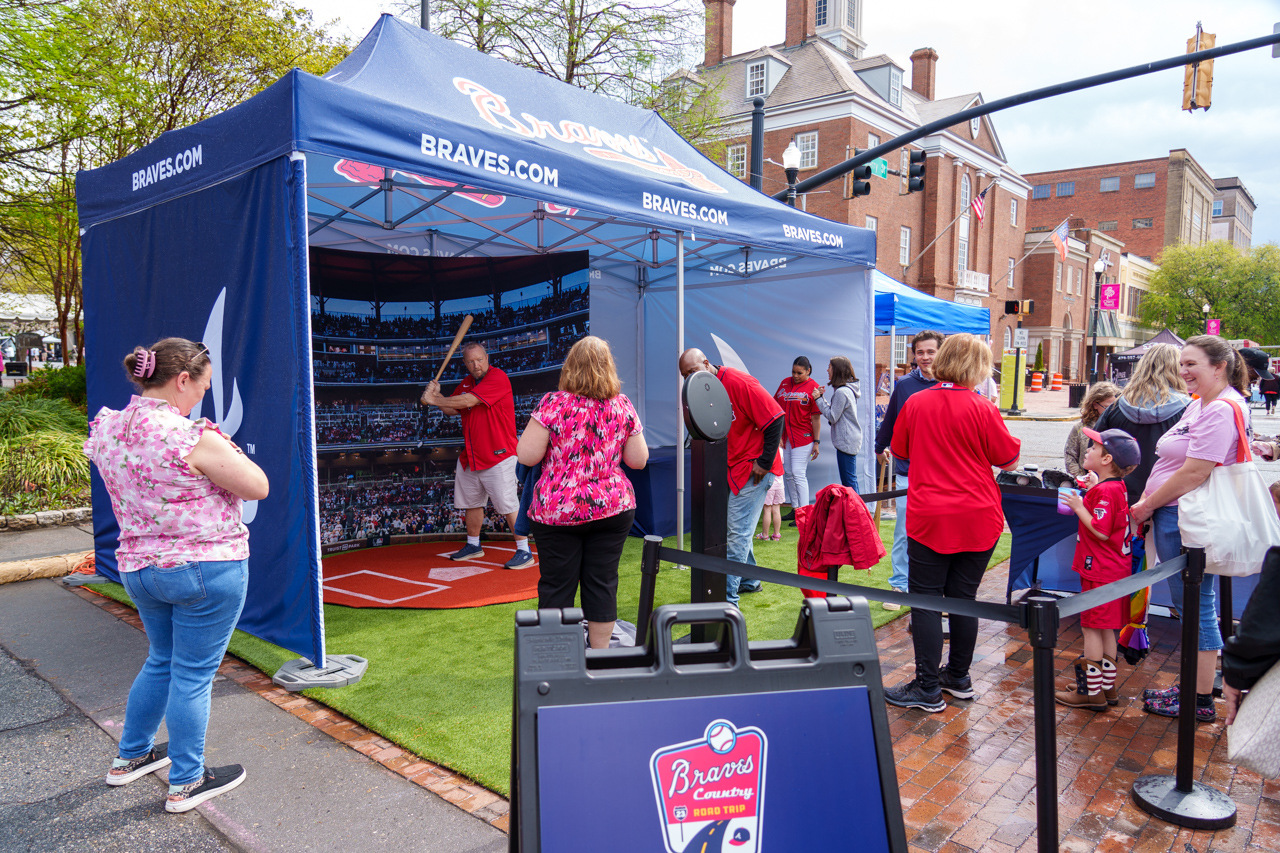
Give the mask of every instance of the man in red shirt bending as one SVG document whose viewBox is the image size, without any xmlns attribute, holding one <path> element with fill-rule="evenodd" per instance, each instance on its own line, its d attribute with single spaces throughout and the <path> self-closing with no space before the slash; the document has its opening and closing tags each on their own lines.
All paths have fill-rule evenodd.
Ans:
<svg viewBox="0 0 1280 853">
<path fill-rule="evenodd" d="M 680 356 L 679 367 L 682 376 L 687 377 L 700 370 L 711 372 L 720 380 L 730 399 L 733 417 L 728 438 L 728 483 L 729 489 L 726 559 L 755 565 L 752 537 L 769 488 L 783 470 L 779 449 L 784 421 L 783 410 L 754 377 L 744 371 L 722 366 L 712 365 L 701 350 L 691 347 Z M 737 606 L 740 591 L 753 592 L 760 589 L 759 581 L 751 581 L 749 586 L 743 585 L 741 576 L 727 575 L 726 580 L 726 601 Z"/>
<path fill-rule="evenodd" d="M 444 413 L 461 416 L 464 447 L 457 460 L 454 487 L 454 506 L 465 511 L 467 545 L 449 556 L 451 560 L 473 560 L 485 556 L 480 541 L 486 500 L 492 501 L 495 510 L 504 516 L 510 529 L 514 532 L 518 503 L 515 472 L 517 439 L 512 385 L 505 371 L 490 365 L 485 347 L 475 341 L 463 347 L 463 361 L 468 374 L 449 397 L 441 396 L 439 383 L 433 380 L 422 394 L 421 403 L 441 408 Z M 534 562 L 526 537 L 516 536 L 515 554 L 503 567 L 510 569 L 526 568 Z"/>
</svg>

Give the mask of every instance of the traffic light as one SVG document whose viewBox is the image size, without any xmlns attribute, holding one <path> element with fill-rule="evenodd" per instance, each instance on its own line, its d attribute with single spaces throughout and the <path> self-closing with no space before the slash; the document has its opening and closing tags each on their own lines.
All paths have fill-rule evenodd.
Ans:
<svg viewBox="0 0 1280 853">
<path fill-rule="evenodd" d="M 1005 303 L 1004 314 L 1007 316 L 1016 316 L 1021 314 L 1021 305 L 1020 301 L 1014 300 L 1006 300 Z"/>
<path fill-rule="evenodd" d="M 908 186 L 908 192 L 915 192 L 924 190 L 925 172 L 925 152 L 920 150 L 910 152 L 909 157 Z"/>
<path fill-rule="evenodd" d="M 1034 300 L 1029 299 L 1027 300 L 1022 300 L 1021 305 L 1021 309 L 1019 313 L 1027 315 L 1034 313 Z"/>
<path fill-rule="evenodd" d="M 1210 59 L 1187 65 L 1184 72 L 1184 87 L 1182 109 L 1189 112 L 1198 108 L 1207 110 L 1210 106 L 1214 60 Z M 1187 53 L 1192 53 L 1213 48 L 1216 43 L 1216 35 L 1202 32 L 1197 26 L 1197 35 L 1187 40 Z"/>
<path fill-rule="evenodd" d="M 864 164 L 853 168 L 852 173 L 853 180 L 850 189 L 850 197 L 855 197 L 869 195 L 871 191 L 871 185 L 869 180 L 872 175 L 870 164 Z"/>
</svg>

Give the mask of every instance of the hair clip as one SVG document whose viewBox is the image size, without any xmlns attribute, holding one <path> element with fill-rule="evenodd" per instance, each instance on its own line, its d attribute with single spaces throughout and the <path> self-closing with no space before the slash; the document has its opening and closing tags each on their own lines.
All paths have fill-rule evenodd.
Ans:
<svg viewBox="0 0 1280 853">
<path fill-rule="evenodd" d="M 140 379 L 149 378 L 153 375 L 156 365 L 156 353 L 147 349 L 138 346 L 135 350 L 135 367 L 133 373 L 134 377 Z"/>
</svg>

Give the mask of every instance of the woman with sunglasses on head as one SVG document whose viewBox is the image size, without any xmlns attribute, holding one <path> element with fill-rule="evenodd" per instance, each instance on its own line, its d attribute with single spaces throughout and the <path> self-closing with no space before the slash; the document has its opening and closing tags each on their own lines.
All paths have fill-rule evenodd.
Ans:
<svg viewBox="0 0 1280 853">
<path fill-rule="evenodd" d="M 242 500 L 260 500 L 268 495 L 268 481 L 262 470 L 210 421 L 187 419 L 211 385 L 211 364 L 206 346 L 180 338 L 166 338 L 147 348 L 139 347 L 123 361 L 130 379 L 139 391 L 120 412 L 103 407 L 92 422 L 84 450 L 103 478 L 120 531 L 116 555 L 121 580 L 137 608 L 149 641 L 148 657 L 130 690 L 119 752 L 106 778 L 107 785 L 120 786 L 171 764 L 166 811 L 182 813 L 240 784 L 246 772 L 238 765 L 207 769 L 203 761 L 212 683 L 242 609 L 247 591 L 248 530 L 241 521 Z M 168 725 L 169 746 L 154 744 L 162 719 Z"/>
</svg>

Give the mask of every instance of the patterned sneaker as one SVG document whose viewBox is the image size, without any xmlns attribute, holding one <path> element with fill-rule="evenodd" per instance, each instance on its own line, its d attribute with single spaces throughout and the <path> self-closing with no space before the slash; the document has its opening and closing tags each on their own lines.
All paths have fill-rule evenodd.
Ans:
<svg viewBox="0 0 1280 853">
<path fill-rule="evenodd" d="M 757 533 L 754 538 L 757 540 L 762 540 L 767 541 L 771 539 L 771 536 L 764 533 Z"/>
<path fill-rule="evenodd" d="M 1178 717 L 1180 708 L 1180 701 L 1178 695 L 1144 701 L 1143 709 L 1146 712 L 1165 717 Z M 1216 720 L 1216 710 L 1213 705 L 1203 706 L 1197 704 L 1195 714 L 1196 723 L 1208 723 Z"/>
<path fill-rule="evenodd" d="M 205 768 L 204 779 L 182 786 L 170 786 L 164 809 L 171 813 L 180 813 L 188 811 L 212 798 L 235 788 L 246 778 L 246 772 L 241 765 L 230 765 L 216 768 Z"/>
<path fill-rule="evenodd" d="M 455 561 L 478 559 L 484 557 L 484 552 L 483 548 L 477 545 L 466 544 L 463 548 L 449 555 L 448 559 Z"/>
<path fill-rule="evenodd" d="M 1144 701 L 1151 701 L 1161 699 L 1177 698 L 1179 694 L 1180 688 L 1177 684 L 1171 687 L 1163 689 L 1148 688 L 1143 691 L 1143 697 Z"/>
<path fill-rule="evenodd" d="M 530 551 L 526 550 L 517 550 L 514 555 L 503 567 L 505 569 L 522 569 L 527 568 L 533 565 L 535 561 L 534 557 Z M 459 559 L 456 555 L 453 559 Z"/>
<path fill-rule="evenodd" d="M 906 708 L 916 708 L 934 713 L 943 712 L 946 708 L 946 703 L 942 696 L 942 691 L 938 689 L 930 693 L 923 690 L 915 679 L 906 684 L 884 690 L 885 699 L 889 704 Z"/>
<path fill-rule="evenodd" d="M 167 744 L 157 744 L 147 755 L 133 759 L 115 758 L 106 778 L 106 783 L 111 786 L 121 786 L 170 765 L 171 761 L 167 755 Z"/>
<path fill-rule="evenodd" d="M 967 675 L 958 678 L 950 674 L 949 670 L 943 669 L 939 675 L 939 685 L 941 690 L 958 699 L 970 700 L 975 698 L 976 694 L 972 687 L 971 678 Z"/>
<path fill-rule="evenodd" d="M 778 534 L 773 534 L 772 537 L 771 537 L 773 541 L 781 541 L 782 537 L 780 533 L 776 533 Z"/>
</svg>

